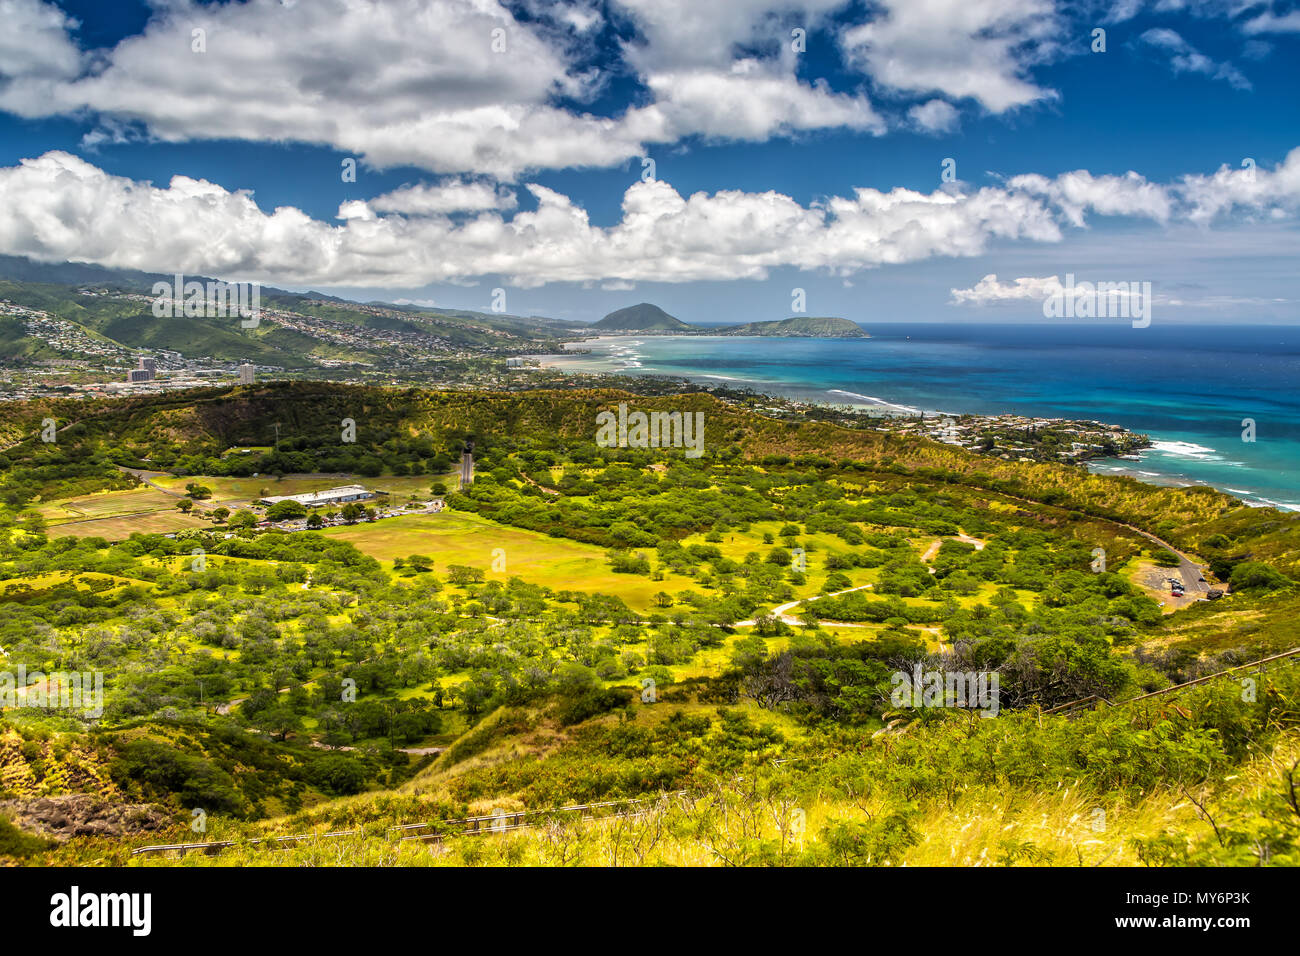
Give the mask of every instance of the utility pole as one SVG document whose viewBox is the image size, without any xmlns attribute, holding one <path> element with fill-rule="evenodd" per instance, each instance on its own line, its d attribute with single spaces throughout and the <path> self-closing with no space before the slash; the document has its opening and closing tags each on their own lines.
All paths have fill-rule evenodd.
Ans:
<svg viewBox="0 0 1300 956">
<path fill-rule="evenodd" d="M 280 427 L 280 423 L 278 422 L 273 424 L 276 436 L 275 439 L 275 450 L 278 451 Z"/>
</svg>

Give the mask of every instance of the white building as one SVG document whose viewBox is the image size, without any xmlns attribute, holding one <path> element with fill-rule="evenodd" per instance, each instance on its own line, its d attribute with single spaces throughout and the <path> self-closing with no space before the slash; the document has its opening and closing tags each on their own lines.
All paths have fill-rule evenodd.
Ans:
<svg viewBox="0 0 1300 956">
<path fill-rule="evenodd" d="M 255 366 L 251 364 L 246 363 L 240 365 L 238 371 L 238 377 L 239 384 L 247 385 L 255 383 Z"/>
<path fill-rule="evenodd" d="M 333 488 L 318 492 L 281 496 L 271 496 L 259 499 L 257 503 L 269 506 L 285 501 L 294 501 L 309 507 L 318 507 L 375 498 L 375 493 L 360 485 L 347 485 Z"/>
</svg>

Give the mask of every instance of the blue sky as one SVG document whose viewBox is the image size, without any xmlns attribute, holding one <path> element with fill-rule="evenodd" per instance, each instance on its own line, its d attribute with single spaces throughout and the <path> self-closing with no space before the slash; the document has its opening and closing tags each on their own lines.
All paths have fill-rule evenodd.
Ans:
<svg viewBox="0 0 1300 956">
<path fill-rule="evenodd" d="M 795 289 L 805 289 L 810 314 L 841 314 L 859 321 L 1042 321 L 1041 299 L 1053 278 L 1152 282 L 1155 315 L 1168 322 L 1296 321 L 1300 256 L 1300 9 L 1293 2 L 973 0 L 887 0 L 871 5 L 830 0 L 634 0 L 488 3 L 315 0 L 250 0 L 238 3 L 0 0 L 10 30 L 0 42 L 0 252 L 169 272 L 178 270 L 346 295 L 487 310 L 494 288 L 506 289 L 508 311 L 590 320 L 631 301 L 654 301 L 690 322 L 785 318 Z M 343 181 L 341 162 L 356 160 L 356 182 Z M 941 180 L 944 159 L 954 160 L 955 182 Z M 1094 29 L 1105 30 L 1105 52 L 1093 52 Z"/>
</svg>

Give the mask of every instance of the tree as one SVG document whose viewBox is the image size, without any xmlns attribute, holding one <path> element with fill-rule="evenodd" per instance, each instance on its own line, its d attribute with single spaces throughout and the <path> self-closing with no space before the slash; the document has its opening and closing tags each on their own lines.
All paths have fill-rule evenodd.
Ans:
<svg viewBox="0 0 1300 956">
<path fill-rule="evenodd" d="M 408 566 L 417 572 L 427 572 L 431 570 L 433 566 L 433 559 L 424 555 L 416 554 L 412 554 L 405 560 Z"/>
<path fill-rule="evenodd" d="M 272 505 L 266 512 L 266 519 L 270 521 L 280 521 L 301 519 L 307 515 L 308 509 L 299 502 L 291 500 L 285 500 Z"/>
<path fill-rule="evenodd" d="M 448 566 L 448 581 L 454 585 L 465 585 L 482 582 L 485 576 L 485 572 L 480 569 L 461 565 L 453 564 Z"/>
<path fill-rule="evenodd" d="M 1270 590 L 1289 587 L 1294 583 L 1279 571 L 1264 563 L 1255 561 L 1245 561 L 1233 568 L 1229 581 L 1233 591 L 1250 590 Z"/>
<path fill-rule="evenodd" d="M 234 513 L 230 518 L 228 523 L 229 527 L 234 529 L 253 528 L 257 523 L 257 516 L 252 512 L 248 510 L 241 510 Z"/>
<path fill-rule="evenodd" d="M 188 498 L 182 498 L 177 503 L 176 507 L 183 513 L 188 514 L 194 506 L 194 501 Z"/>
<path fill-rule="evenodd" d="M 323 519 L 319 513 L 313 512 L 308 517 L 306 523 L 308 528 L 317 529 L 321 527 L 323 523 Z"/>
<path fill-rule="evenodd" d="M 307 770 L 307 777 L 314 787 L 339 796 L 359 793 L 365 788 L 366 774 L 363 766 L 356 759 L 337 754 L 332 754 L 313 761 Z"/>
<path fill-rule="evenodd" d="M 364 514 L 364 509 L 352 501 L 342 506 L 340 513 L 345 523 L 350 524 L 354 524 Z"/>
<path fill-rule="evenodd" d="M 302 721 L 299 715 L 295 713 L 287 703 L 278 702 L 264 711 L 257 717 L 256 722 L 283 741 L 289 733 L 301 729 Z"/>
<path fill-rule="evenodd" d="M 213 518 L 216 523 L 222 523 L 229 517 L 231 513 L 229 509 L 223 506 L 215 508 L 211 513 Z"/>
</svg>

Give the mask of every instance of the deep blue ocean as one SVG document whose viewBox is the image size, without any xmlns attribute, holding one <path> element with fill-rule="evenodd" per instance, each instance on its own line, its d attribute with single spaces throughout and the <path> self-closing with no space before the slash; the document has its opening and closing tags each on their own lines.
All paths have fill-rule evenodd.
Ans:
<svg viewBox="0 0 1300 956">
<path fill-rule="evenodd" d="M 1136 329 L 1128 325 L 885 324 L 868 328 L 870 339 L 749 338 L 701 336 L 622 336 L 593 339 L 576 346 L 592 353 L 545 361 L 577 371 L 668 375 L 715 383 L 723 382 L 796 399 L 893 411 L 1004 413 L 1099 420 L 1149 434 L 1156 445 L 1142 453 L 1142 462 L 1107 460 L 1090 465 L 1096 472 L 1129 474 L 1155 484 L 1208 484 L 1232 492 L 1250 504 L 1300 510 L 1300 326 L 1158 326 Z M 1255 442 L 1243 441 L 1243 418 L 1255 421 Z"/>
</svg>

